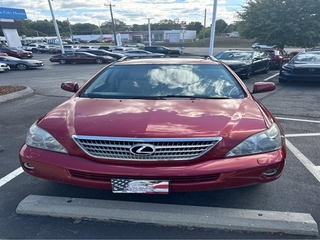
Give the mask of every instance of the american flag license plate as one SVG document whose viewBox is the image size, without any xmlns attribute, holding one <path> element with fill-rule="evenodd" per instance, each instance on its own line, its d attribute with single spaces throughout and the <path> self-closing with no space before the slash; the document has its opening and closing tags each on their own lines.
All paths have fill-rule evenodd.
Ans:
<svg viewBox="0 0 320 240">
<path fill-rule="evenodd" d="M 169 181 L 165 180 L 147 180 L 127 179 L 111 179 L 112 191 L 114 193 L 133 193 L 154 194 L 168 194 L 169 192 Z"/>
</svg>

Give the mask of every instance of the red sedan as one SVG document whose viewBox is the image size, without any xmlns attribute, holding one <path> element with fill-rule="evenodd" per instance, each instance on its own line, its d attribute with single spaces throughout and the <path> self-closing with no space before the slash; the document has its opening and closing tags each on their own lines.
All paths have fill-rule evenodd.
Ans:
<svg viewBox="0 0 320 240">
<path fill-rule="evenodd" d="M 14 48 L 0 47 L 0 52 L 5 53 L 9 56 L 20 58 L 32 58 L 33 56 L 33 52 L 29 51 L 26 51 L 18 48 Z"/>
<path fill-rule="evenodd" d="M 34 176 L 63 183 L 95 188 L 109 189 L 116 193 L 163 193 L 187 191 L 198 191 L 238 187 L 269 182 L 279 178 L 285 165 L 286 151 L 284 133 L 279 123 L 260 101 L 255 99 L 252 94 L 275 90 L 275 84 L 270 82 L 255 83 L 251 93 L 238 76 L 224 64 L 210 57 L 181 58 L 142 59 L 118 61 L 106 66 L 84 84 L 80 89 L 76 82 L 66 82 L 61 85 L 62 89 L 75 93 L 72 97 L 37 120 L 29 129 L 25 143 L 20 150 L 20 161 L 24 171 Z"/>
</svg>

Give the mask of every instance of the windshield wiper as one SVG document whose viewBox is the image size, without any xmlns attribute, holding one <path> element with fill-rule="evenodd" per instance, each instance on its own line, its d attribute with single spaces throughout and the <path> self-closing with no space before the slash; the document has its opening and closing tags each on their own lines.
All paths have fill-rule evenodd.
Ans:
<svg viewBox="0 0 320 240">
<path fill-rule="evenodd" d="M 214 95 L 216 96 L 206 95 L 164 95 L 159 97 L 164 98 L 187 98 L 192 100 L 193 99 L 230 99 L 230 97 L 226 96 L 218 96 Z"/>
</svg>

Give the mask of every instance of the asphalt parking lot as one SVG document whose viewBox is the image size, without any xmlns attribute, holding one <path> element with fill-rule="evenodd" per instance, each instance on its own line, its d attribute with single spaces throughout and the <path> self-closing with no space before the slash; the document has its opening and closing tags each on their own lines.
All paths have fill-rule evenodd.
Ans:
<svg viewBox="0 0 320 240">
<path fill-rule="evenodd" d="M 14 238 L 37 239 L 51 238 L 56 239 L 96 239 L 100 238 L 121 239 L 221 239 L 242 238 L 249 239 L 320 239 L 317 235 L 298 232 L 282 233 L 270 231 L 266 233 L 250 231 L 255 223 L 249 222 L 247 217 L 241 220 L 247 228 L 218 230 L 207 225 L 194 226 L 169 224 L 159 218 L 162 213 L 170 214 L 183 207 L 184 211 L 190 207 L 204 207 L 212 210 L 212 222 L 223 223 L 225 215 L 220 216 L 216 210 L 236 209 L 240 215 L 245 215 L 246 211 L 257 211 L 266 215 L 271 212 L 275 213 L 273 223 L 280 221 L 282 213 L 291 214 L 308 214 L 320 228 L 319 198 L 320 194 L 320 161 L 318 151 L 320 133 L 319 98 L 320 83 L 296 83 L 280 85 L 277 80 L 277 70 L 273 70 L 266 74 L 258 74 L 244 82 L 250 90 L 257 81 L 274 81 L 278 89 L 272 92 L 255 95 L 279 120 L 283 127 L 287 138 L 287 163 L 283 174 L 279 180 L 267 184 L 251 187 L 215 191 L 172 194 L 162 196 L 113 194 L 109 191 L 76 187 L 34 178 L 19 171 L 18 152 L 29 126 L 39 117 L 72 95 L 60 89 L 60 84 L 65 81 L 77 81 L 81 85 L 104 65 L 94 64 L 80 64 L 62 65 L 48 62 L 49 55 L 35 54 L 35 59 L 43 60 L 45 64 L 43 69 L 23 71 L 13 71 L 0 74 L 0 85 L 20 85 L 27 86 L 34 90 L 33 94 L 16 99 L 0 103 L 0 144 L 4 150 L 0 152 L 0 200 L 1 204 L 0 215 L 0 239 L 10 239 Z M 101 210 L 104 205 L 113 213 L 121 210 L 125 216 L 121 219 L 114 218 L 111 220 L 105 217 L 99 221 L 83 216 L 80 220 L 68 217 L 47 216 L 16 214 L 17 207 L 27 196 L 44 196 L 59 197 L 53 201 L 45 202 L 45 206 L 57 204 L 62 209 L 59 200 L 66 199 L 83 206 L 82 212 L 94 209 L 98 201 Z M 130 221 L 129 210 L 122 205 L 109 205 L 121 202 L 127 206 L 138 205 L 138 209 L 148 206 L 148 219 L 144 221 Z M 197 218 L 191 213 L 178 212 L 175 216 L 180 214 L 186 219 Z M 47 200 L 37 200 L 38 206 Z M 177 223 L 182 219 L 171 219 Z M 309 232 L 317 233 L 318 229 Z M 74 206 L 70 204 L 69 209 Z"/>
</svg>

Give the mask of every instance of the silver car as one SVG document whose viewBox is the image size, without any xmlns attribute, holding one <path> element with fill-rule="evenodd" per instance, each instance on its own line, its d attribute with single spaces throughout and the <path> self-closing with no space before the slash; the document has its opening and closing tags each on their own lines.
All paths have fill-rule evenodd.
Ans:
<svg viewBox="0 0 320 240">
<path fill-rule="evenodd" d="M 127 50 L 129 51 L 124 51 L 122 54 L 129 57 L 139 58 L 148 57 L 157 58 L 161 57 L 165 57 L 165 54 L 159 53 L 154 53 L 144 50 Z"/>
</svg>

